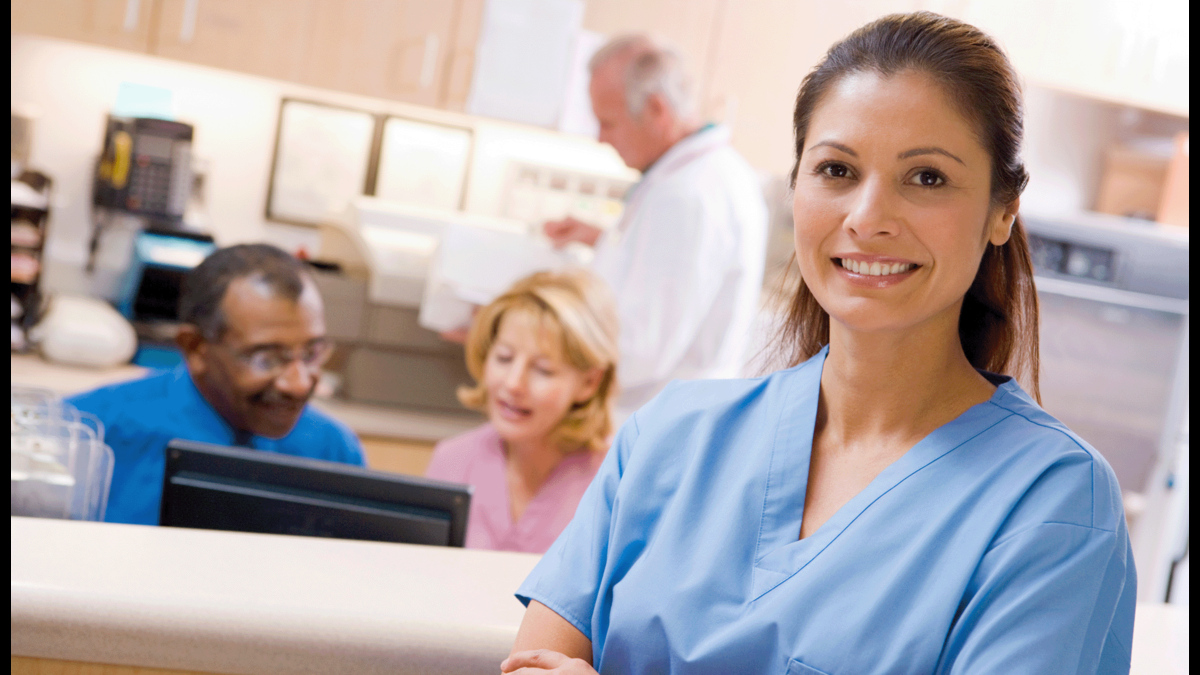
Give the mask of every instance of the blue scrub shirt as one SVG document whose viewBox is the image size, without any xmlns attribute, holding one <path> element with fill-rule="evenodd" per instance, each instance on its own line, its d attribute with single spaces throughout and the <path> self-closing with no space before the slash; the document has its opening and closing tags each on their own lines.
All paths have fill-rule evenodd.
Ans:
<svg viewBox="0 0 1200 675">
<path fill-rule="evenodd" d="M 105 426 L 105 442 L 114 450 L 115 462 L 105 520 L 110 522 L 158 525 L 165 466 L 165 450 L 169 441 L 176 438 L 222 445 L 234 445 L 235 432 L 203 397 L 194 384 L 186 367 L 182 365 L 172 370 L 160 372 L 140 379 L 105 387 L 67 399 L 77 409 L 97 415 Z M 249 444 L 253 449 L 364 466 L 363 454 L 358 438 L 347 426 L 310 407 L 306 406 L 297 423 L 289 434 L 277 440 L 253 435 Z"/>
<path fill-rule="evenodd" d="M 519 600 L 542 602 L 590 638 L 598 672 L 854 674 L 887 673 L 1127 673 L 1137 589 L 1135 573 L 1117 480 L 1098 452 L 1035 404 L 1012 379 L 986 374 L 998 386 L 993 396 L 927 436 L 883 472 L 808 538 L 799 540 L 820 381 L 827 348 L 804 364 L 760 379 L 675 382 L 625 424 L 572 521 L 516 593 Z"/>
</svg>

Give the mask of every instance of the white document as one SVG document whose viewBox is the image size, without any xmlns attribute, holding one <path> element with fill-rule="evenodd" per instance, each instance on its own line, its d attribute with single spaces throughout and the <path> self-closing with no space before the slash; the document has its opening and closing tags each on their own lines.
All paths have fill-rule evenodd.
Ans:
<svg viewBox="0 0 1200 675">
<path fill-rule="evenodd" d="M 548 243 L 533 238 L 527 234 L 493 229 L 460 223 L 446 224 L 426 282 L 419 318 L 420 325 L 432 330 L 447 331 L 463 327 L 469 324 L 474 306 L 485 305 L 501 295 L 516 281 L 537 271 L 559 269 L 578 262 L 572 255 L 554 249 Z"/>
<path fill-rule="evenodd" d="M 269 218 L 308 223 L 319 223 L 344 212 L 352 198 L 363 194 L 374 131 L 374 118 L 370 113 L 295 101 L 285 101 L 282 109 L 268 212 Z"/>
<path fill-rule="evenodd" d="M 471 147 L 472 133 L 468 129 L 390 117 L 384 127 L 375 194 L 379 199 L 448 210 L 457 210 L 461 207 Z"/>
<path fill-rule="evenodd" d="M 557 126 L 563 107 L 577 36 L 581 29 L 584 9 L 583 0 L 487 0 L 476 55 L 475 67 L 466 107 L 468 113 L 553 128 Z"/>
</svg>

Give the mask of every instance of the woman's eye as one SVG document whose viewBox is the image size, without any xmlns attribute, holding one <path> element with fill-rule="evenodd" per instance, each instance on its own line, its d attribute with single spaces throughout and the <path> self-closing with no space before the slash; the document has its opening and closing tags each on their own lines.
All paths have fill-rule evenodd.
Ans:
<svg viewBox="0 0 1200 675">
<path fill-rule="evenodd" d="M 939 172 L 929 169 L 925 169 L 917 172 L 914 176 L 915 184 L 924 187 L 938 187 L 945 183 L 945 178 Z"/>
<path fill-rule="evenodd" d="M 829 178 L 847 178 L 850 174 L 850 170 L 846 165 L 834 162 L 827 162 L 817 166 L 817 173 Z"/>
</svg>

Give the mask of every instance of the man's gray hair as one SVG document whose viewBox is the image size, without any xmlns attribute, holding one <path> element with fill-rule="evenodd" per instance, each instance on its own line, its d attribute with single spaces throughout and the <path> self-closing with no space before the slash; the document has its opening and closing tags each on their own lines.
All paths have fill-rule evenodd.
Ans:
<svg viewBox="0 0 1200 675">
<path fill-rule="evenodd" d="M 237 279 L 252 278 L 266 287 L 273 296 L 296 302 L 312 278 L 305 263 L 275 246 L 264 244 L 242 244 L 219 249 L 186 274 L 182 282 L 178 313 L 179 321 L 197 326 L 207 341 L 218 341 L 227 327 L 221 307 L 229 285 Z"/>
<path fill-rule="evenodd" d="M 675 114 L 681 118 L 691 118 L 694 112 L 693 87 L 691 78 L 687 74 L 682 58 L 674 48 L 658 43 L 645 34 L 629 34 L 613 38 L 594 54 L 588 64 L 589 72 L 594 75 L 597 69 L 619 57 L 631 56 L 623 74 L 627 109 L 633 117 L 640 116 L 651 94 L 659 94 Z"/>
</svg>

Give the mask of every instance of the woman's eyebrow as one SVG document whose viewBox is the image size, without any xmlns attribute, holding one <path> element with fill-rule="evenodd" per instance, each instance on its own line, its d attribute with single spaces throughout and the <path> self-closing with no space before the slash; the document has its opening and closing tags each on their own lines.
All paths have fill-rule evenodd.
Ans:
<svg viewBox="0 0 1200 675">
<path fill-rule="evenodd" d="M 948 157 L 965 166 L 965 162 L 953 154 L 939 147 L 933 146 L 929 147 L 916 148 L 903 152 L 898 155 L 898 159 L 905 159 L 916 156 L 928 154 L 940 154 Z"/>
<path fill-rule="evenodd" d="M 848 146 L 831 140 L 827 140 L 816 143 L 808 149 L 810 150 L 824 146 L 832 147 L 854 157 L 858 156 L 856 152 Z"/>
</svg>

